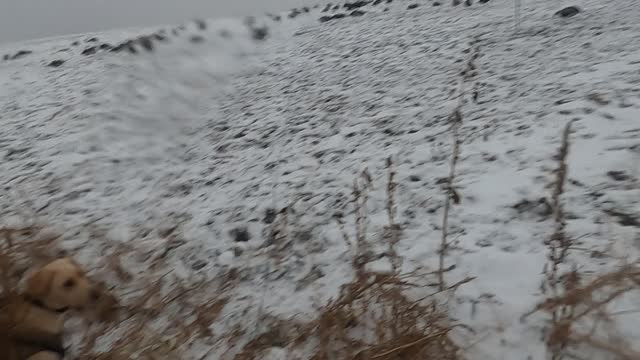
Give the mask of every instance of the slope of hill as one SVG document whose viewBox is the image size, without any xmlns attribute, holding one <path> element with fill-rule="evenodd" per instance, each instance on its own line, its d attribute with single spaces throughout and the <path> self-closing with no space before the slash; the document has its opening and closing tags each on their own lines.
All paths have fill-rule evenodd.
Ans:
<svg viewBox="0 0 640 360">
<path fill-rule="evenodd" d="M 403 272 L 448 270 L 444 276 L 449 285 L 475 277 L 455 290 L 447 304 L 447 313 L 468 329 L 450 334 L 469 359 L 543 359 L 547 350 L 541 333 L 546 323 L 543 314 L 521 318 L 549 295 L 541 290 L 557 214 L 552 188 L 565 126 L 570 122 L 567 183 L 561 196 L 566 237 L 573 240 L 562 270 L 578 269 L 586 275 L 602 273 L 623 262 L 637 263 L 640 237 L 640 7 L 631 0 L 581 1 L 582 13 L 566 19 L 552 15 L 562 7 L 550 0 L 523 3 L 520 27 L 515 33 L 512 2 L 496 1 L 468 6 L 418 1 L 370 2 L 356 11 L 312 9 L 297 16 L 265 17 L 269 37 L 256 42 L 255 32 L 239 21 L 194 23 L 182 29 L 149 30 L 154 51 L 145 51 L 143 41 L 127 42 L 137 31 L 66 38 L 5 50 L 11 59 L 0 63 L 0 120 L 2 124 L 1 215 L 8 227 L 28 223 L 46 224 L 61 233 L 60 247 L 104 275 L 114 255 L 132 279 L 125 282 L 115 274 L 106 279 L 125 303 L 130 290 L 148 281 L 145 275 L 158 266 L 169 270 L 173 283 L 186 286 L 198 278 L 219 280 L 233 272 L 234 288 L 202 287 L 194 298 L 225 295 L 212 329 L 216 336 L 234 333 L 233 342 L 218 343 L 208 358 L 232 358 L 246 344 L 273 328 L 266 318 L 309 319 L 353 277 L 353 257 L 361 248 L 352 224 L 366 240 L 366 269 L 386 274 L 398 258 Z M 612 344 L 624 337 L 631 351 L 639 352 L 638 314 L 630 312 L 617 319 L 621 336 L 610 335 Z M 633 292 L 613 305 L 613 311 L 631 311 L 639 298 Z M 354 179 L 367 200 L 365 213 L 353 206 Z M 389 220 L 389 171 L 394 175 L 393 195 L 398 214 Z M 261 346 L 275 358 L 284 358 L 281 340 Z M 402 232 L 391 253 L 388 234 L 390 228 Z M 444 217 L 448 242 L 440 265 Z M 209 348 L 201 343 L 191 355 L 199 359 Z M 348 15 L 321 22 L 319 17 L 338 13 Z M 457 130 L 458 151 L 454 149 L 452 122 Z M 586 358 L 605 359 L 605 354 L 592 353 Z M 310 358 L 308 350 L 294 353 L 301 358 Z M 451 158 L 459 152 L 452 177 Z"/>
</svg>

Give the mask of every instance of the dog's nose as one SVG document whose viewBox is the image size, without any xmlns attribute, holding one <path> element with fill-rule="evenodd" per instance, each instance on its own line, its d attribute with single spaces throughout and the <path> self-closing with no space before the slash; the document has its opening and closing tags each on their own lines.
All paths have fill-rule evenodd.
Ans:
<svg viewBox="0 0 640 360">
<path fill-rule="evenodd" d="M 101 296 L 101 295 L 100 291 L 96 290 L 97 289 L 92 289 L 90 292 L 90 300 L 94 302 L 99 300 Z"/>
</svg>

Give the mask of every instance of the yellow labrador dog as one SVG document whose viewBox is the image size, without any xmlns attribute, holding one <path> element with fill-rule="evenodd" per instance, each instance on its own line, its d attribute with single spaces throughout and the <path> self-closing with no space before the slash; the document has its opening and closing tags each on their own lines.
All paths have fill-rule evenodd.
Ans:
<svg viewBox="0 0 640 360">
<path fill-rule="evenodd" d="M 0 360 L 60 360 L 64 357 L 63 336 L 64 313 L 68 310 L 76 310 L 85 311 L 89 308 L 100 307 L 105 294 L 91 283 L 79 265 L 69 258 L 62 258 L 48 264 L 27 279 L 24 293 L 4 298 L 0 314 Z M 101 311 L 105 310 L 103 305 Z"/>
</svg>

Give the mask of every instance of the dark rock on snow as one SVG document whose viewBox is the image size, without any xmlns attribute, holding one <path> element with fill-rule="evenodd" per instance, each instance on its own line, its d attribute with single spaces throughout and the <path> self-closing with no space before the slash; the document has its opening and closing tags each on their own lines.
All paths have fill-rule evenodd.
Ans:
<svg viewBox="0 0 640 360">
<path fill-rule="evenodd" d="M 32 54 L 32 51 L 28 50 L 21 50 L 19 51 L 10 58 L 13 60 L 15 60 L 21 58 L 30 54 Z"/>
<path fill-rule="evenodd" d="M 97 51 L 96 47 L 94 46 L 86 48 L 82 51 L 82 55 L 92 55 L 96 53 Z"/>
<path fill-rule="evenodd" d="M 138 41 L 144 49 L 150 52 L 153 51 L 153 44 L 151 38 L 146 36 L 145 36 L 138 38 Z"/>
<path fill-rule="evenodd" d="M 288 17 L 292 19 L 298 17 L 296 16 L 300 15 L 300 11 L 298 11 L 298 10 L 294 8 L 289 14 Z"/>
<path fill-rule="evenodd" d="M 251 238 L 247 228 L 241 227 L 243 228 L 236 228 L 230 231 L 230 235 L 233 237 L 235 242 L 248 242 Z"/>
<path fill-rule="evenodd" d="M 48 66 L 51 67 L 59 67 L 65 63 L 65 61 L 63 60 L 57 59 L 59 60 L 54 60 L 49 63 Z"/>
<path fill-rule="evenodd" d="M 268 35 L 268 29 L 265 25 L 264 27 L 261 27 L 251 28 L 251 35 L 253 40 L 261 41 L 265 39 Z"/>
<path fill-rule="evenodd" d="M 577 7 L 575 6 L 570 6 L 562 9 L 556 12 L 555 15 L 560 17 L 567 18 L 572 17 L 576 15 L 582 11 Z"/>
<path fill-rule="evenodd" d="M 353 9 L 359 8 L 368 4 L 369 2 L 370 1 L 361 0 L 360 1 L 356 1 L 352 3 L 345 3 L 343 7 L 350 11 L 351 10 L 355 10 Z"/>
<path fill-rule="evenodd" d="M 346 17 L 346 14 L 342 13 L 338 13 L 340 14 L 336 14 L 328 16 L 323 16 L 319 18 L 319 21 L 322 22 L 327 22 L 333 20 L 344 18 Z"/>
</svg>

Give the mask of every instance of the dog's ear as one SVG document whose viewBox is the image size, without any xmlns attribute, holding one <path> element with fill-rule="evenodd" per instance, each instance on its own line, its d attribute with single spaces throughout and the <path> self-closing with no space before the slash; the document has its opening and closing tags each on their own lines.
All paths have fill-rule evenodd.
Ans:
<svg viewBox="0 0 640 360">
<path fill-rule="evenodd" d="M 29 298 L 34 299 L 38 299 L 43 297 L 50 292 L 55 272 L 50 270 L 40 270 L 28 278 L 26 285 L 25 293 Z"/>
</svg>

